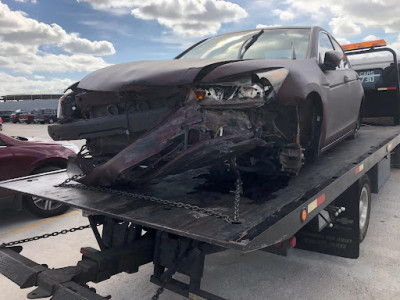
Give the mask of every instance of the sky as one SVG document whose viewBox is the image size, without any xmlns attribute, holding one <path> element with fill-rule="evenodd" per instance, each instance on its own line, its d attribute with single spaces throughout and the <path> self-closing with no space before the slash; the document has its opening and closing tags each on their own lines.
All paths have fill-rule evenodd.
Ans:
<svg viewBox="0 0 400 300">
<path fill-rule="evenodd" d="M 64 89 L 93 71 L 112 64 L 142 60 L 161 60 L 173 58 L 194 43 L 210 36 L 237 30 L 259 28 L 263 26 L 317 25 L 326 29 L 342 44 L 385 38 L 389 46 L 400 54 L 400 6 L 397 0 L 286 0 L 280 2 L 271 0 L 19 0 L 0 0 L 0 95 L 39 93 L 62 93 Z"/>
</svg>

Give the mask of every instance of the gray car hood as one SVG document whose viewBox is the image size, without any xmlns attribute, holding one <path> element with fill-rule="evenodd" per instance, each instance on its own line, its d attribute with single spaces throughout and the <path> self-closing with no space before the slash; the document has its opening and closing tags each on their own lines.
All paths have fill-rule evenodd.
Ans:
<svg viewBox="0 0 400 300">
<path fill-rule="evenodd" d="M 193 83 L 201 71 L 206 67 L 208 72 L 223 64 L 229 63 L 235 61 L 207 60 L 203 59 L 193 60 L 173 59 L 175 60 L 155 61 L 138 61 L 110 66 L 96 71 L 83 78 L 79 83 L 78 88 L 97 91 L 125 91 L 134 86 L 155 86 L 178 85 L 183 85 Z"/>
</svg>

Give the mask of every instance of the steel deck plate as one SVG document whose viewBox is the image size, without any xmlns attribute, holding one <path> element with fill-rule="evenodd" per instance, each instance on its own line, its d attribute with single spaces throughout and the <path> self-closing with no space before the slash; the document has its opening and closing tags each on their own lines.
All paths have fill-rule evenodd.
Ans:
<svg viewBox="0 0 400 300">
<path fill-rule="evenodd" d="M 289 184 L 290 188 L 284 188 L 268 194 L 258 196 L 257 202 L 243 197 L 240 203 L 240 224 L 229 224 L 220 219 L 180 208 L 172 208 L 146 201 L 81 189 L 54 187 L 68 178 L 66 172 L 54 172 L 44 175 L 38 175 L 1 182 L 1 187 L 65 203 L 74 207 L 109 216 L 213 244 L 245 251 L 255 250 L 289 237 L 305 225 L 300 222 L 300 210 L 321 193 L 326 193 L 327 200 L 321 209 L 330 203 L 339 194 L 356 181 L 354 170 L 361 162 L 365 164 L 363 172 L 356 176 L 361 176 L 386 155 L 386 145 L 390 142 L 394 148 L 400 143 L 400 126 L 384 127 L 371 127 L 362 127 L 357 139 L 344 141 L 323 155 L 317 162 L 302 169 L 299 176 L 291 178 Z M 195 177 L 200 171 L 193 171 L 183 174 L 170 176 L 151 185 L 134 191 L 139 193 L 214 209 L 225 214 L 232 215 L 234 198 L 233 194 L 196 189 L 205 179 Z"/>
</svg>

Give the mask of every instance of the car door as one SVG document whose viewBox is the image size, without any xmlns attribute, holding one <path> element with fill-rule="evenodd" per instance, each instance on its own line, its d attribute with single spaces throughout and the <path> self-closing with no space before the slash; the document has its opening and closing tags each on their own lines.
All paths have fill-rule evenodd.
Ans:
<svg viewBox="0 0 400 300">
<path fill-rule="evenodd" d="M 334 142 L 348 132 L 354 120 L 354 114 L 353 109 L 348 109 L 348 106 L 351 101 L 349 98 L 351 86 L 351 81 L 357 80 L 356 74 L 350 75 L 346 68 L 339 66 L 333 70 L 323 70 L 323 75 L 328 83 L 325 87 L 326 91 L 325 116 L 326 120 L 326 136 L 322 146 L 326 146 Z M 330 37 L 326 32 L 322 31 L 319 33 L 318 46 L 318 60 L 320 65 L 322 66 L 326 51 L 336 50 Z"/>
</svg>

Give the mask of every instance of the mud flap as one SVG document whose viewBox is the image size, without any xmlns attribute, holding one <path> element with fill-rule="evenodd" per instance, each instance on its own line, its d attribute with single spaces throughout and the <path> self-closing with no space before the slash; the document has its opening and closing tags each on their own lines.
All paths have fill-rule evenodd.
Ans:
<svg viewBox="0 0 400 300">
<path fill-rule="evenodd" d="M 350 258 L 358 258 L 359 256 L 360 235 L 359 224 L 359 187 L 358 181 L 350 187 L 332 203 L 333 205 L 346 208 L 346 210 L 337 217 L 332 228 L 325 227 L 321 232 L 314 232 L 306 226 L 296 234 L 297 241 L 296 248 L 332 255 Z"/>
</svg>

